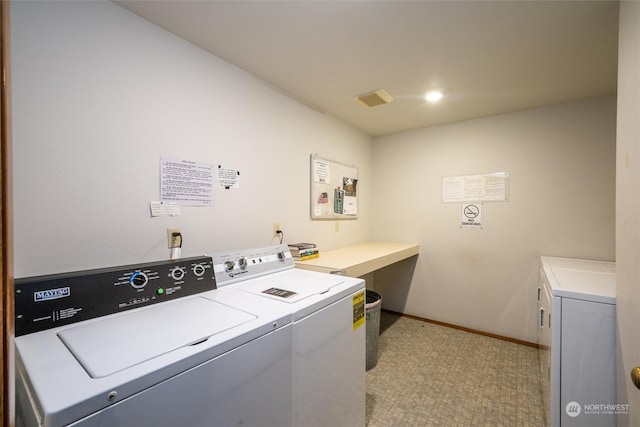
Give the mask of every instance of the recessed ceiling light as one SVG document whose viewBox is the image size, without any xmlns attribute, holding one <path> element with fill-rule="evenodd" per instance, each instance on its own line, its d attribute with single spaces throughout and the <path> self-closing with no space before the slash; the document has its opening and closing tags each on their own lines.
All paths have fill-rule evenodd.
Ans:
<svg viewBox="0 0 640 427">
<path fill-rule="evenodd" d="M 426 94 L 425 99 L 430 102 L 436 102 L 442 99 L 443 95 L 441 92 L 437 91 L 431 91 Z"/>
</svg>

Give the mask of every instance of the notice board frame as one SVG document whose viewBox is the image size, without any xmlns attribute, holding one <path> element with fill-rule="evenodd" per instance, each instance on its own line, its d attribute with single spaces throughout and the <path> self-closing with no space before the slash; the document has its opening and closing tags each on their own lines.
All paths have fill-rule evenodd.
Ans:
<svg viewBox="0 0 640 427">
<path fill-rule="evenodd" d="M 447 203 L 493 202 L 508 202 L 510 189 L 510 176 L 509 172 L 501 171 L 481 174 L 450 176 L 442 176 L 442 202 Z"/>
<path fill-rule="evenodd" d="M 357 219 L 359 215 L 359 188 L 358 167 L 321 157 L 313 153 L 310 157 L 310 217 L 317 220 L 328 219 L 334 220 L 339 219 Z"/>
</svg>

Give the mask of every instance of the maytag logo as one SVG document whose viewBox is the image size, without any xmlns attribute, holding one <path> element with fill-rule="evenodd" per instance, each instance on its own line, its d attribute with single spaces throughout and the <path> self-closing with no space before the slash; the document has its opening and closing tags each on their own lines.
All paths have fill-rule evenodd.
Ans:
<svg viewBox="0 0 640 427">
<path fill-rule="evenodd" d="M 34 302 L 38 302 L 56 299 L 70 296 L 70 287 L 66 287 L 64 288 L 52 289 L 40 291 L 36 291 L 34 294 Z"/>
</svg>

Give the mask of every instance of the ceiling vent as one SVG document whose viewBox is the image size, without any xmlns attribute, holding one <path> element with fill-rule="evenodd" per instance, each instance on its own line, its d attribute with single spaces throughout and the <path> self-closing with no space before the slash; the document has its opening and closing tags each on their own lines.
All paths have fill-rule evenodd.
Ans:
<svg viewBox="0 0 640 427">
<path fill-rule="evenodd" d="M 369 93 L 358 95 L 355 99 L 361 104 L 367 107 L 373 107 L 389 103 L 393 101 L 393 99 L 384 89 L 380 89 Z"/>
</svg>

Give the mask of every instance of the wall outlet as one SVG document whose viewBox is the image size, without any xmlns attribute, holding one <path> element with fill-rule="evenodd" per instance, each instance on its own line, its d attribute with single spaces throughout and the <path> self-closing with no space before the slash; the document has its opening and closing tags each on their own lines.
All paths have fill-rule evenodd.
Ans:
<svg viewBox="0 0 640 427">
<path fill-rule="evenodd" d="M 273 237 L 278 237 L 279 235 L 278 231 L 281 231 L 280 224 L 279 222 L 274 222 L 273 225 Z"/>
<path fill-rule="evenodd" d="M 339 221 L 335 221 L 335 232 L 339 232 L 340 230 L 340 223 Z"/>
<path fill-rule="evenodd" d="M 174 238 L 173 233 L 180 233 L 180 228 L 174 227 L 176 228 L 167 228 L 167 241 L 168 247 L 169 249 L 176 248 L 181 246 L 181 237 L 175 237 Z"/>
</svg>

